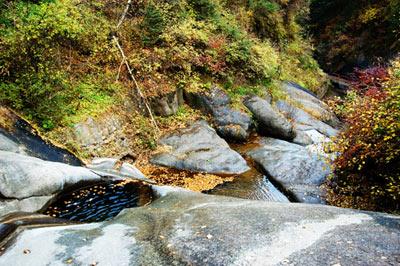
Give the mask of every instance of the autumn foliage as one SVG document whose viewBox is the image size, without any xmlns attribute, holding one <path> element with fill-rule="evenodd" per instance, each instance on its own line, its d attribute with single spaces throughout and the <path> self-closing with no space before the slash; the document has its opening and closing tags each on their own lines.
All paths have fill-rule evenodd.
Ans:
<svg viewBox="0 0 400 266">
<path fill-rule="evenodd" d="M 339 206 L 389 211 L 398 209 L 400 204 L 400 85 L 387 83 L 397 77 L 389 76 L 389 71 L 381 67 L 376 67 L 365 70 L 356 70 L 353 82 L 353 89 L 342 102 L 338 102 L 337 109 L 349 127 L 338 137 L 335 148 L 339 155 L 335 162 L 335 176 L 331 181 L 330 185 L 332 189 L 329 201 Z"/>
</svg>

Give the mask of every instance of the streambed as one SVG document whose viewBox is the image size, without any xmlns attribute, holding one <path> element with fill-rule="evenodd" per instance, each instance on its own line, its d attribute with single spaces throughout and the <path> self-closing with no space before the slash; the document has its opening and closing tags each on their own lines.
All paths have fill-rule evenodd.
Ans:
<svg viewBox="0 0 400 266">
<path fill-rule="evenodd" d="M 254 162 L 249 159 L 246 153 L 258 147 L 259 147 L 259 135 L 253 134 L 248 142 L 242 144 L 236 143 L 230 145 L 232 149 L 238 152 L 246 159 L 248 164 L 251 169 L 243 174 L 236 176 L 232 182 L 226 182 L 204 193 L 212 195 L 217 195 L 234 197 L 246 199 L 279 202 L 289 202 L 289 199 L 272 184 L 268 179 L 256 166 Z"/>
</svg>

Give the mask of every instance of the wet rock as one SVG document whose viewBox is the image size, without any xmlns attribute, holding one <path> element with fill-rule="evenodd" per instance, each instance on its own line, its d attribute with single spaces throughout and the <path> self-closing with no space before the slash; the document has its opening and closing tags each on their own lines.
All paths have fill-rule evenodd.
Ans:
<svg viewBox="0 0 400 266">
<path fill-rule="evenodd" d="M 255 118 L 259 122 L 258 127 L 261 134 L 278 138 L 291 141 L 295 138 L 295 132 L 291 124 L 285 117 L 272 107 L 270 103 L 256 96 L 248 97 L 244 102 L 245 106 L 252 112 Z"/>
<path fill-rule="evenodd" d="M 319 120 L 303 110 L 283 100 L 276 101 L 276 108 L 289 119 L 293 121 L 295 125 L 294 126 L 297 131 L 301 131 L 310 130 L 314 129 L 329 137 L 336 136 L 338 134 L 338 130 L 337 130 L 325 123 Z"/>
<path fill-rule="evenodd" d="M 216 174 L 239 174 L 245 172 L 249 169 L 245 160 L 236 152 L 230 149 L 229 145 L 204 121 L 194 123 L 191 127 L 176 132 L 166 136 L 161 139 L 160 144 L 165 145 L 165 151 L 154 156 L 150 161 L 154 164 L 184 170 Z"/>
<path fill-rule="evenodd" d="M 265 138 L 260 141 L 261 147 L 249 152 L 248 155 L 260 165 L 272 180 L 281 186 L 288 192 L 294 196 L 297 201 L 309 203 L 323 203 L 323 192 L 320 188 L 320 186 L 331 172 L 331 168 L 324 158 L 317 154 L 309 151 L 308 149 L 302 146 L 277 139 Z"/>
<path fill-rule="evenodd" d="M 0 217 L 9 213 L 16 212 L 35 212 L 41 209 L 52 197 L 53 196 L 43 196 L 39 197 L 32 197 L 21 200 L 6 200 L 0 201 Z"/>
<path fill-rule="evenodd" d="M 233 181 L 224 183 L 206 192 L 207 194 L 212 195 L 226 196 L 238 198 L 256 200 L 272 202 L 285 202 L 290 203 L 289 199 L 281 192 L 269 181 L 267 177 L 260 173 L 255 171 L 255 169 L 253 169 L 237 177 L 235 177 Z"/>
<path fill-rule="evenodd" d="M 250 117 L 246 113 L 234 109 L 230 107 L 231 100 L 229 96 L 222 90 L 216 87 L 212 87 L 209 91 L 205 91 L 193 93 L 194 92 L 186 92 L 185 96 L 189 105 L 193 108 L 199 109 L 203 112 L 212 116 L 215 127 L 219 135 L 225 139 L 233 141 L 237 141 L 241 142 L 246 140 L 249 136 L 249 132 L 252 122 Z"/>
<path fill-rule="evenodd" d="M 10 110 L 0 106 L 0 111 L 3 121 L 8 125 L 4 127 L 0 126 L 0 150 L 2 150 L 24 154 L 46 160 L 56 162 L 64 163 L 77 166 L 81 166 L 83 162 L 73 154 L 67 150 L 54 144 L 47 140 L 43 139 L 27 120 L 19 116 Z"/>
<path fill-rule="evenodd" d="M 72 166 L 60 163 L 45 161 L 37 158 L 10 152 L 0 151 L 0 192 L 4 197 L 21 199 L 36 196 L 44 196 L 51 195 L 60 190 L 65 186 L 73 184 L 83 180 L 96 180 L 101 178 L 88 169 L 81 167 Z"/>
<path fill-rule="evenodd" d="M 95 263 L 99 265 L 285 265 L 397 265 L 400 258 L 398 247 L 400 235 L 400 217 L 379 213 L 364 212 L 319 205 L 288 204 L 243 200 L 233 198 L 210 196 L 178 190 L 162 188 L 161 197 L 146 207 L 127 209 L 111 221 L 97 223 L 28 229 L 22 232 L 0 258 L 0 265 L 90 265 Z M 43 217 L 37 217 L 36 224 L 45 224 Z M 29 250 L 29 254 L 24 254 L 24 250 Z"/>
<path fill-rule="evenodd" d="M 169 116 L 173 115 L 177 112 L 179 107 L 182 103 L 182 98 L 183 98 L 181 89 L 176 91 L 172 92 L 159 96 L 157 96 L 149 97 L 148 99 L 150 106 L 154 114 L 161 116 Z"/>
<path fill-rule="evenodd" d="M 304 110 L 318 119 L 327 123 L 333 127 L 340 127 L 340 122 L 336 116 L 331 112 L 329 110 L 328 106 L 323 102 L 319 99 L 311 92 L 297 84 L 292 82 L 283 82 L 281 87 L 283 91 L 287 93 L 291 99 L 301 105 L 303 110 Z"/>
<path fill-rule="evenodd" d="M 249 133 L 239 125 L 231 124 L 232 125 L 220 126 L 216 126 L 216 129 L 219 135 L 223 137 L 224 139 L 241 142 L 245 141 L 249 136 Z"/>
</svg>

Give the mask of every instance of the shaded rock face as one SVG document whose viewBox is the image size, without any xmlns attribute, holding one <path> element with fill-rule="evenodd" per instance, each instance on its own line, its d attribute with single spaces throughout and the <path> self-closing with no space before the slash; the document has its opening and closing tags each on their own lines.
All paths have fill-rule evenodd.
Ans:
<svg viewBox="0 0 400 266">
<path fill-rule="evenodd" d="M 368 213 L 331 207 L 314 205 L 270 203 L 212 196 L 180 191 L 164 192 L 160 198 L 146 207 L 127 209 L 111 221 L 91 224 L 75 225 L 31 229 L 23 231 L 0 258 L 0 265 L 55 265 L 69 263 L 73 265 L 89 265 L 95 263 L 99 265 L 283 265 L 287 264 L 296 265 L 396 265 L 400 259 L 398 251 L 400 221 L 399 217 L 375 213 Z M 41 217 L 36 217 L 36 223 L 40 223 Z M 24 254 L 24 250 L 29 250 L 29 254 Z"/>
<path fill-rule="evenodd" d="M 105 143 L 110 136 L 114 134 L 118 134 L 118 131 L 122 128 L 122 124 L 117 117 L 110 117 L 104 121 L 96 121 L 92 118 L 88 118 L 86 121 L 75 125 L 74 129 L 75 131 L 75 136 L 77 140 L 83 147 L 94 146 L 100 146 Z"/>
<path fill-rule="evenodd" d="M 256 96 L 248 97 L 244 102 L 245 106 L 253 113 L 254 117 L 259 123 L 258 127 L 261 134 L 278 138 L 291 141 L 295 138 L 295 133 L 291 124 L 285 117 L 273 108 L 269 102 L 260 98 Z"/>
<path fill-rule="evenodd" d="M 92 157 L 107 156 L 118 156 L 122 154 L 133 154 L 134 141 L 129 130 L 130 126 L 129 116 L 135 115 L 133 112 L 129 114 L 125 111 L 121 113 L 108 113 L 94 119 L 90 117 L 86 120 L 75 125 L 72 131 L 70 138 L 74 140 L 79 145 L 79 149 Z M 129 101 L 125 110 L 129 110 Z"/>
<path fill-rule="evenodd" d="M 338 127 L 340 124 L 340 122 L 336 116 L 331 112 L 329 110 L 328 106 L 314 95 L 314 94 L 297 84 L 292 82 L 284 82 L 281 87 L 284 92 L 286 92 L 291 99 L 301 105 L 303 110 L 312 115 L 318 119 L 325 122 L 333 127 Z"/>
<path fill-rule="evenodd" d="M 293 196 L 297 201 L 309 203 L 323 203 L 323 193 L 320 186 L 331 172 L 330 167 L 325 158 L 313 152 L 302 146 L 284 141 L 270 138 L 265 138 L 260 141 L 261 147 L 249 152 L 248 155 L 260 165 L 272 180 L 277 183 Z"/>
<path fill-rule="evenodd" d="M 149 97 L 148 100 L 151 108 L 154 113 L 155 114 L 161 116 L 170 116 L 176 114 L 180 105 L 183 104 L 183 94 L 182 90 L 178 90 L 161 96 L 157 96 Z"/>
<path fill-rule="evenodd" d="M 234 109 L 229 106 L 231 102 L 230 97 L 222 90 L 216 87 L 214 87 L 209 90 L 211 91 L 195 93 L 186 92 L 185 97 L 189 105 L 194 108 L 199 109 L 203 112 L 212 116 L 215 127 L 219 135 L 227 140 L 236 141 L 245 141 L 248 137 L 250 128 L 252 124 L 251 118 L 245 113 Z"/>
<path fill-rule="evenodd" d="M 41 159 L 56 162 L 64 163 L 77 166 L 81 166 L 82 162 L 74 155 L 70 152 L 51 143 L 42 139 L 34 128 L 25 120 L 7 109 L 0 107 L 2 115 L 6 116 L 3 119 L 9 123 L 9 127 L 5 128 L 0 128 L 0 150 L 24 154 L 40 158 Z"/>
<path fill-rule="evenodd" d="M 160 144 L 166 146 L 166 151 L 156 155 L 150 160 L 154 164 L 184 170 L 216 174 L 240 174 L 249 170 L 246 161 L 236 152 L 230 149 L 229 145 L 204 121 L 200 121 L 195 123 L 190 127 L 171 134 L 161 139 Z"/>
<path fill-rule="evenodd" d="M 216 129 L 219 135 L 228 140 L 239 141 L 239 142 L 244 141 L 249 137 L 249 132 L 251 125 L 251 121 L 250 117 L 246 114 L 242 112 L 238 111 L 226 106 L 222 106 L 215 109 L 213 113 L 214 121 L 216 125 Z"/>
<path fill-rule="evenodd" d="M 60 190 L 67 185 L 74 184 L 82 180 L 97 180 L 101 178 L 88 169 L 80 167 L 71 166 L 60 163 L 45 161 L 37 158 L 10 152 L 0 151 L 0 192 L 4 197 L 21 199 L 36 196 L 48 196 Z"/>
<path fill-rule="evenodd" d="M 301 131 L 310 130 L 314 129 L 327 136 L 330 137 L 336 136 L 338 134 L 338 130 L 335 129 L 329 125 L 317 119 L 308 113 L 301 109 L 285 101 L 281 100 L 277 101 L 275 105 L 277 109 L 289 119 L 293 121 L 295 125 L 294 127 L 297 131 Z"/>
</svg>

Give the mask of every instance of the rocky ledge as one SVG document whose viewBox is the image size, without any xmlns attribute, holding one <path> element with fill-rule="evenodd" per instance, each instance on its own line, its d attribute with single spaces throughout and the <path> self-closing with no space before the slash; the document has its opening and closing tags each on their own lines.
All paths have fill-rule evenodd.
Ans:
<svg viewBox="0 0 400 266">
<path fill-rule="evenodd" d="M 196 265 L 397 265 L 400 261 L 399 247 L 400 231 L 400 217 L 377 213 L 363 212 L 319 205 L 289 204 L 242 200 L 224 197 L 212 196 L 164 187 L 152 187 L 160 197 L 147 206 L 127 209 L 112 220 L 98 223 L 27 229 L 16 238 L 0 258 L 0 265 Z M 46 225 L 45 217 L 39 217 L 42 224 Z"/>
</svg>

